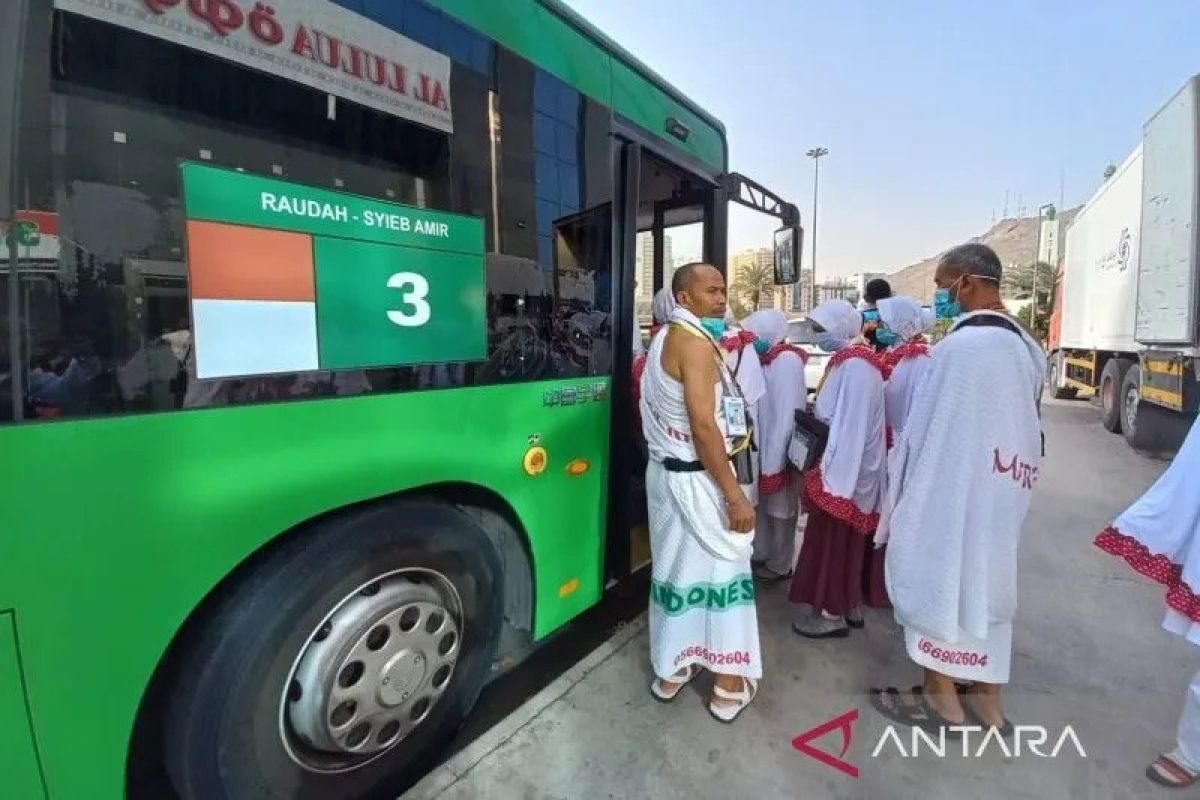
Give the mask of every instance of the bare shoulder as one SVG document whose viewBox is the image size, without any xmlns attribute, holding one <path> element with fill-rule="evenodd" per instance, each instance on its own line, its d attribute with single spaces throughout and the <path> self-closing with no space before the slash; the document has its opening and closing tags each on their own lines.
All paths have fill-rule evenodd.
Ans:
<svg viewBox="0 0 1200 800">
<path fill-rule="evenodd" d="M 668 331 L 663 350 L 663 365 L 672 377 L 687 384 L 687 377 L 706 374 L 711 371 L 714 361 L 711 343 L 686 331 L 674 329 Z"/>
</svg>

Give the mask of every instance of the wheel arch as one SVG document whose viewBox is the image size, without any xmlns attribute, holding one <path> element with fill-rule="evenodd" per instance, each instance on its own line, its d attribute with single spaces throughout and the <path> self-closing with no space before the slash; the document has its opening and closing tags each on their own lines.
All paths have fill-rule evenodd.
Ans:
<svg viewBox="0 0 1200 800">
<path fill-rule="evenodd" d="M 177 661 L 189 635 L 239 580 L 274 551 L 319 524 L 365 506 L 402 498 L 421 497 L 435 499 L 453 506 L 472 518 L 495 544 L 504 576 L 504 607 L 501 646 L 496 658 L 502 663 L 531 646 L 536 599 L 534 589 L 535 561 L 527 530 L 512 505 L 497 492 L 485 486 L 467 482 L 449 481 L 414 487 L 325 510 L 263 540 L 202 594 L 178 627 L 160 656 L 138 704 L 126 751 L 126 787 L 129 800 L 148 800 L 161 797 L 161 787 L 170 783 L 162 766 L 159 730 L 163 702 L 177 667 Z"/>
</svg>

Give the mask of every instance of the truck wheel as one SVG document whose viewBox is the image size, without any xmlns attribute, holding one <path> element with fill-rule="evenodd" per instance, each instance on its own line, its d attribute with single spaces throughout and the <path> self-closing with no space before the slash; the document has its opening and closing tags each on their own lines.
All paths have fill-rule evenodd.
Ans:
<svg viewBox="0 0 1200 800">
<path fill-rule="evenodd" d="M 1106 363 L 1101 374 L 1098 390 L 1102 426 L 1113 434 L 1122 432 L 1123 403 L 1126 377 L 1133 363 L 1127 359 L 1113 358 Z"/>
<path fill-rule="evenodd" d="M 1048 383 L 1051 389 L 1051 394 L 1054 399 L 1075 399 L 1077 395 L 1077 390 L 1072 387 L 1060 386 L 1062 370 L 1062 354 L 1057 354 L 1050 359 L 1048 371 Z"/>
<path fill-rule="evenodd" d="M 164 747 L 167 770 L 181 800 L 321 800 L 370 797 L 412 776 L 413 767 L 429 768 L 428 756 L 451 735 L 476 701 L 494 657 L 501 625 L 503 583 L 500 558 L 486 533 L 453 506 L 429 500 L 407 499 L 373 504 L 325 519 L 251 562 L 182 646 L 165 713 Z"/>
<path fill-rule="evenodd" d="M 1122 401 L 1122 431 L 1129 445 L 1136 449 L 1151 452 L 1163 452 L 1172 449 L 1172 412 L 1140 401 L 1140 365 L 1134 364 L 1129 369 L 1123 382 Z"/>
</svg>

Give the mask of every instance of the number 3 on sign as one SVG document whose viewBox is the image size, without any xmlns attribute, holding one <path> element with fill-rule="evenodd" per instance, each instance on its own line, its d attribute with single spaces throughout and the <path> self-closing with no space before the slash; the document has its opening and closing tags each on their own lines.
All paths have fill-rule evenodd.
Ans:
<svg viewBox="0 0 1200 800">
<path fill-rule="evenodd" d="M 400 272 L 391 276 L 387 283 L 388 288 L 404 290 L 400 301 L 409 306 L 409 310 L 389 310 L 386 314 L 392 323 L 404 327 L 418 327 L 426 324 L 431 319 L 431 308 L 427 300 L 429 288 L 426 278 L 418 273 Z"/>
</svg>

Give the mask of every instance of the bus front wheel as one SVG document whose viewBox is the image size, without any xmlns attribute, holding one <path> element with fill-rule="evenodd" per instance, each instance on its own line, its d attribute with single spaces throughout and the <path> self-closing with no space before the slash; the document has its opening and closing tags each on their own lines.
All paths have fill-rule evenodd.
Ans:
<svg viewBox="0 0 1200 800">
<path fill-rule="evenodd" d="M 371 797 L 432 766 L 426 759 L 451 735 L 476 701 L 495 653 L 501 625 L 503 583 L 500 558 L 486 533 L 455 507 L 431 500 L 403 499 L 368 505 L 322 520 L 249 565 L 187 640 L 168 700 L 164 745 L 167 770 L 181 800 L 292 800 Z"/>
</svg>

